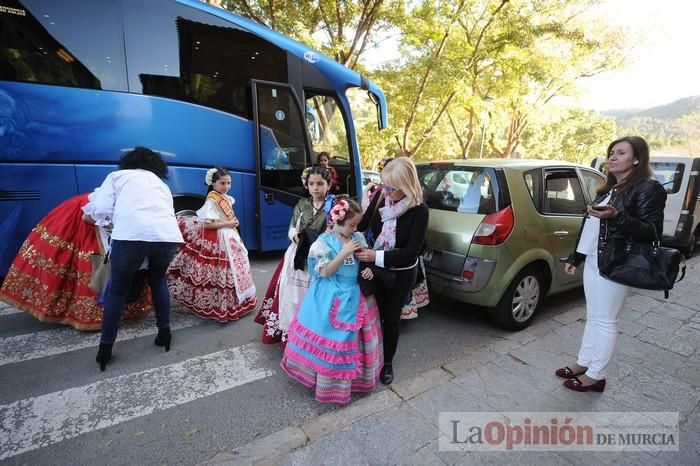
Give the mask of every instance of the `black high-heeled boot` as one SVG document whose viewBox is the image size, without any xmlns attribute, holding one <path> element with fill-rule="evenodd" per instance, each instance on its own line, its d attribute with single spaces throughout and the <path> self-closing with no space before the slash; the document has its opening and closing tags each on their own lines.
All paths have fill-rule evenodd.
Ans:
<svg viewBox="0 0 700 466">
<path fill-rule="evenodd" d="M 392 364 L 387 364 L 385 363 L 380 373 L 380 381 L 385 385 L 389 385 L 393 382 L 394 376 L 394 374 Z"/>
<path fill-rule="evenodd" d="M 112 350 L 113 344 L 102 344 L 102 342 L 99 346 L 97 355 L 96 356 L 96 362 L 100 364 L 100 370 L 105 371 L 106 366 L 107 362 L 111 359 L 112 355 Z"/>
<path fill-rule="evenodd" d="M 171 331 L 169 326 L 164 328 L 160 328 L 154 342 L 156 346 L 164 346 L 167 353 L 170 349 L 170 345 L 172 337 Z"/>
</svg>

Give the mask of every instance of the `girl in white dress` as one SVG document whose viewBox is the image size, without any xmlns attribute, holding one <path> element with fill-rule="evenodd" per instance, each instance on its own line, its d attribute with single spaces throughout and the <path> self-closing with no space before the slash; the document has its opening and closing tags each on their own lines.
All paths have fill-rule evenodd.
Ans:
<svg viewBox="0 0 700 466">
<path fill-rule="evenodd" d="M 231 186 L 231 176 L 226 168 L 216 167 L 208 170 L 205 181 L 209 190 L 205 203 L 197 212 L 197 217 L 192 218 L 180 217 L 178 223 L 186 242 L 171 263 L 168 273 L 168 282 L 171 295 L 199 317 L 216 320 L 221 323 L 236 320 L 253 310 L 257 303 L 256 293 L 246 249 L 237 229 L 239 222 L 233 210 L 235 199 L 227 194 Z"/>
</svg>

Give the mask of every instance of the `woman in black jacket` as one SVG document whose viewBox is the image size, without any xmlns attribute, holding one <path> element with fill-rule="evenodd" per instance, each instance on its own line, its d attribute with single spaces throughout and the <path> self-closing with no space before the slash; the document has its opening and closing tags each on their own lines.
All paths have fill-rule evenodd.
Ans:
<svg viewBox="0 0 700 466">
<path fill-rule="evenodd" d="M 649 162 L 649 147 L 642 137 L 630 136 L 613 141 L 608 148 L 608 174 L 606 183 L 597 190 L 598 195 L 593 206 L 589 206 L 574 251 L 565 265 L 565 272 L 574 274 L 577 266 L 585 260 L 584 285 L 587 318 L 577 363 L 557 370 L 556 375 L 569 379 L 563 383 L 567 388 L 578 391 L 603 391 L 606 385 L 605 372 L 613 353 L 617 334 L 617 319 L 629 289 L 602 276 L 598 270 L 615 258 L 617 251 L 603 255 L 604 241 L 620 238 L 650 243 L 661 238 L 666 191 L 654 177 Z"/>
<path fill-rule="evenodd" d="M 398 341 L 401 310 L 416 281 L 419 255 L 423 249 L 428 223 L 429 209 L 423 202 L 423 196 L 415 165 L 408 157 L 400 157 L 391 161 L 380 173 L 382 192 L 374 197 L 358 227 L 360 231 L 370 230 L 373 240 L 373 249 L 364 249 L 356 255 L 361 261 L 373 263 L 377 268 L 375 275 L 375 295 L 382 320 L 384 355 L 384 366 L 380 376 L 381 382 L 387 385 L 393 381 L 394 375 L 392 364 Z"/>
</svg>

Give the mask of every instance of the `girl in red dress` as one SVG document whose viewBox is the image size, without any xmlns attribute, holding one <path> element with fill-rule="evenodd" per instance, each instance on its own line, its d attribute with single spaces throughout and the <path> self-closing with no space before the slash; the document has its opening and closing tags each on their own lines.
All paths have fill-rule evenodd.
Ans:
<svg viewBox="0 0 700 466">
<path fill-rule="evenodd" d="M 171 263 L 168 273 L 168 285 L 172 296 L 199 317 L 216 320 L 221 323 L 236 320 L 253 310 L 257 305 L 256 291 L 248 258 L 248 253 L 237 230 L 239 223 L 233 210 L 235 199 L 227 194 L 231 185 L 231 175 L 225 168 L 215 167 L 208 171 L 205 180 L 209 190 L 205 203 L 197 212 L 197 217 L 179 217 L 178 223 L 186 243 L 180 250 Z"/>
<path fill-rule="evenodd" d="M 0 300 L 32 315 L 41 321 L 54 324 L 67 324 L 79 330 L 99 330 L 101 326 L 103 309 L 98 302 L 98 294 L 89 288 L 92 270 L 90 255 L 104 253 L 103 240 L 107 235 L 105 231 L 89 222 L 89 215 L 83 221 L 84 211 L 89 214 L 91 207 L 89 194 L 82 194 L 67 200 L 47 214 L 32 231 L 26 239 L 11 266 L 0 290 Z M 122 317 L 122 321 L 132 321 L 144 317 L 151 309 L 150 289 L 142 286 L 136 300 L 128 304 Z"/>
<path fill-rule="evenodd" d="M 335 168 L 330 165 L 330 154 L 327 152 L 320 152 L 317 159 L 319 165 L 326 169 L 331 175 L 331 180 L 329 188 L 329 192 L 333 194 L 340 192 L 339 176 Z"/>
</svg>

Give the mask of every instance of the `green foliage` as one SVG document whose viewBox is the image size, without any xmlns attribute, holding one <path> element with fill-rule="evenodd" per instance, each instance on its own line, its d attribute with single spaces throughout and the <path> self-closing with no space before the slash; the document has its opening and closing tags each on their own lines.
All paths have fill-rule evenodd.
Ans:
<svg viewBox="0 0 700 466">
<path fill-rule="evenodd" d="M 222 6 L 264 24 L 305 43 L 372 78 L 384 90 L 389 104 L 390 128 L 378 134 L 374 112 L 353 104 L 362 100 L 351 97 L 363 166 L 371 167 L 385 155 L 408 155 L 420 160 L 488 156 L 563 159 L 586 163 L 602 154 L 610 140 L 622 134 L 638 134 L 646 137 L 655 151 L 671 147 L 681 151 L 700 151 L 700 115 L 684 110 L 669 118 L 654 114 L 602 116 L 594 112 L 560 106 L 560 97 L 576 96 L 580 79 L 619 67 L 634 38 L 613 18 L 591 17 L 590 10 L 600 1 L 596 0 L 223 0 Z M 366 70 L 362 60 L 378 43 L 390 36 L 399 37 L 400 58 L 380 69 Z"/>
<path fill-rule="evenodd" d="M 403 22 L 404 0 L 262 0 L 255 1 L 241 0 L 223 0 L 221 6 L 231 11 L 251 19 L 307 44 L 350 68 L 358 68 L 360 57 L 375 46 L 377 42 L 399 23 Z"/>
<path fill-rule="evenodd" d="M 616 137 L 632 134 L 643 135 L 654 152 L 683 155 L 700 155 L 700 108 L 685 114 L 673 113 L 680 116 L 673 118 L 664 118 L 648 116 L 637 116 L 633 114 L 628 114 L 624 117 L 619 119 L 619 126 Z M 660 114 L 658 108 L 644 110 L 641 114 Z"/>
<path fill-rule="evenodd" d="M 539 125 L 534 125 L 525 133 L 526 147 L 531 158 L 567 160 L 587 164 L 596 157 L 604 155 L 609 142 L 615 138 L 616 125 L 613 119 L 602 117 L 596 112 L 567 108 L 560 108 L 556 115 L 550 114 L 549 121 L 542 121 Z"/>
</svg>

